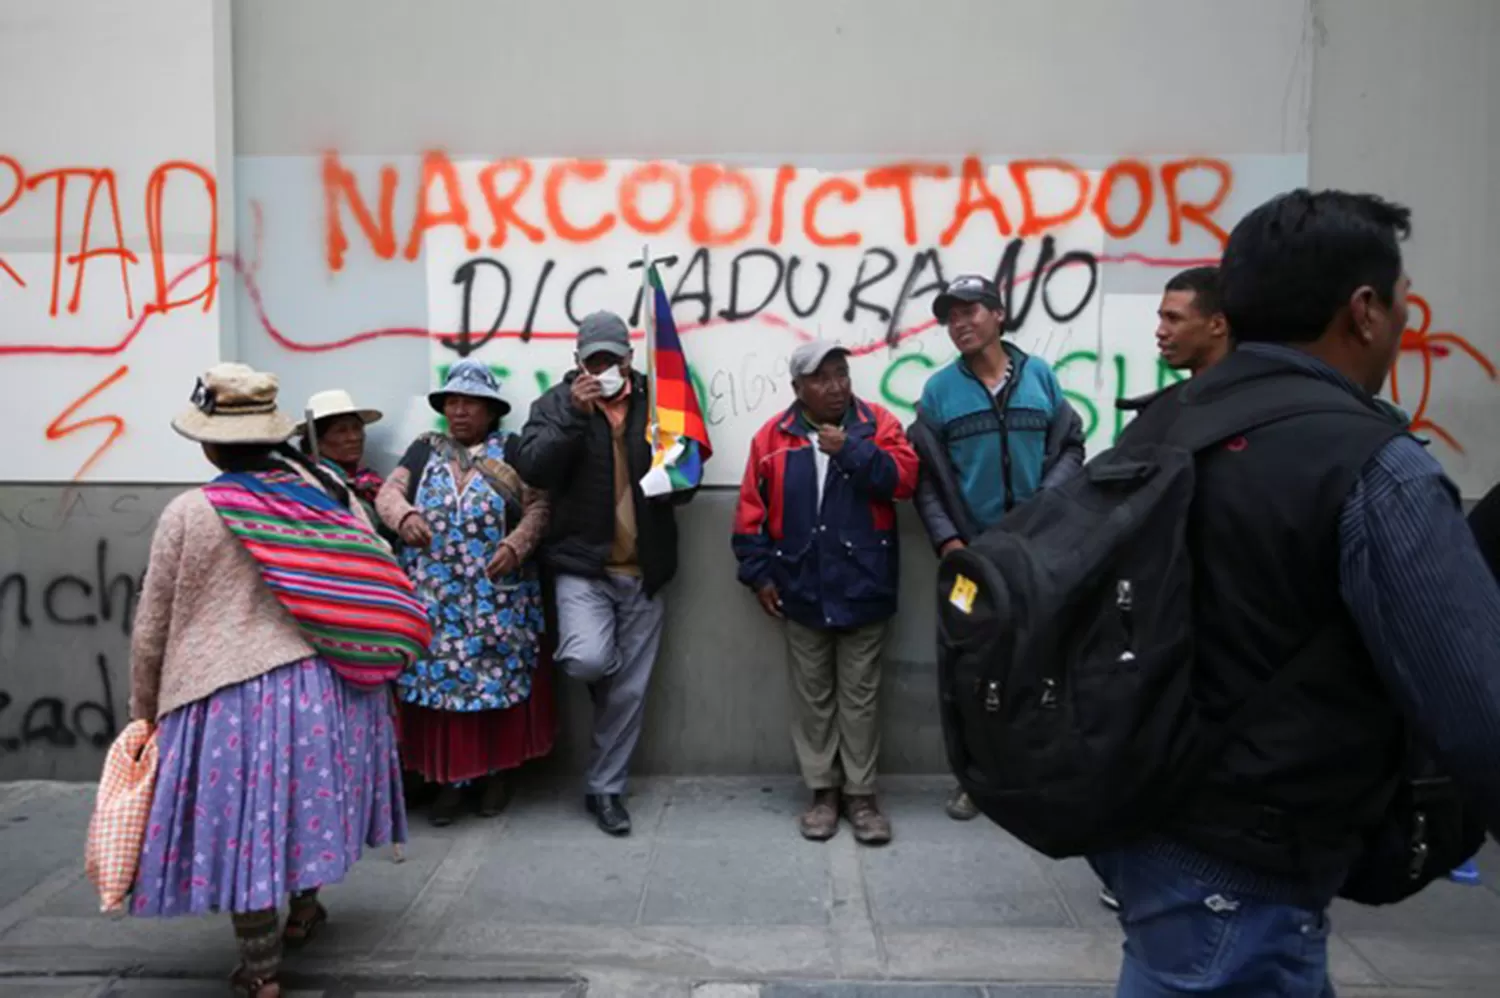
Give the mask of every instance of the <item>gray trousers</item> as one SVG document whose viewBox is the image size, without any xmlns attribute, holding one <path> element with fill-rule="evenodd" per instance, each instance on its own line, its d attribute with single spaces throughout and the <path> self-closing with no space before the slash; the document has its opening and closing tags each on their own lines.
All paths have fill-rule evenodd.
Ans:
<svg viewBox="0 0 1500 998">
<path fill-rule="evenodd" d="M 660 643 L 663 621 L 662 599 L 646 597 L 640 578 L 615 574 L 602 579 L 560 574 L 555 581 L 559 640 L 556 656 L 565 674 L 590 685 L 593 698 L 592 746 L 586 770 L 586 791 L 591 794 L 620 794 L 625 792 L 629 763 L 642 731 L 646 693 Z"/>
<path fill-rule="evenodd" d="M 835 789 L 850 795 L 867 795 L 875 792 L 876 763 L 880 744 L 877 708 L 880 685 L 880 659 L 890 621 L 839 631 L 810 628 L 789 620 L 784 624 L 792 700 L 792 742 L 805 785 L 814 790 Z"/>
</svg>

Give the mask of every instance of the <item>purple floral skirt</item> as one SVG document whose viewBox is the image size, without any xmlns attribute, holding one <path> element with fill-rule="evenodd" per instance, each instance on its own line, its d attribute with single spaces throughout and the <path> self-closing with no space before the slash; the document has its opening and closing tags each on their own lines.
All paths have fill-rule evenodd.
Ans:
<svg viewBox="0 0 1500 998">
<path fill-rule="evenodd" d="M 160 759 L 155 793 L 130 909 L 133 915 L 152 917 L 263 910 L 278 907 L 289 894 L 337 882 L 360 857 L 364 847 L 406 841 L 406 818 L 391 701 L 386 688 L 366 692 L 343 682 L 326 662 L 313 657 L 219 691 L 167 714 L 157 728 Z"/>
</svg>

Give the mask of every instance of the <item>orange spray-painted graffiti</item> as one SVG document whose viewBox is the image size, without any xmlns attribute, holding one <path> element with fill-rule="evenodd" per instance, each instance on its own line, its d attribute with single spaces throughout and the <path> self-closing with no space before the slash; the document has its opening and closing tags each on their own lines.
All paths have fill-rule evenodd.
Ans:
<svg viewBox="0 0 1500 998">
<path fill-rule="evenodd" d="M 117 257 L 127 320 L 136 318 L 129 267 L 141 263 L 137 255 L 126 247 L 116 170 L 108 167 L 64 166 L 29 173 L 16 158 L 0 154 L 0 166 L 15 177 L 11 190 L 0 204 L 2 216 L 27 194 L 54 183 L 52 212 L 53 224 L 52 269 L 48 315 L 57 317 L 64 266 L 73 267 L 73 286 L 65 311 L 78 314 L 82 301 L 88 261 L 103 257 Z M 159 163 L 149 175 L 142 197 L 143 213 L 153 271 L 155 294 L 145 311 L 168 312 L 202 300 L 205 313 L 212 308 L 217 280 L 216 266 L 208 266 L 205 285 L 187 298 L 169 300 L 164 230 L 165 194 L 169 178 L 176 173 L 189 173 L 200 180 L 208 200 L 207 215 L 210 225 L 206 257 L 217 258 L 217 187 L 212 172 L 194 163 L 176 160 Z M 86 181 L 88 189 L 76 253 L 64 244 L 70 180 Z M 95 246 L 93 240 L 96 207 L 109 206 L 107 224 L 113 229 L 113 244 Z M 8 263 L 0 259 L 0 267 L 20 288 L 28 285 Z"/>
<path fill-rule="evenodd" d="M 1431 306 L 1424 297 L 1414 293 L 1408 296 L 1409 310 L 1421 316 L 1414 329 L 1410 325 L 1402 334 L 1400 353 L 1416 353 L 1421 359 L 1421 384 L 1414 408 L 1410 410 L 1412 432 L 1431 432 L 1457 453 L 1464 454 L 1464 448 L 1452 434 L 1428 415 L 1432 394 L 1434 360 L 1448 357 L 1455 350 L 1465 354 L 1481 367 L 1492 381 L 1498 379 L 1496 366 L 1487 356 L 1464 337 L 1452 331 L 1435 331 L 1431 329 L 1433 318 Z M 1391 397 L 1399 405 L 1403 404 L 1400 382 L 1399 361 L 1392 369 L 1390 379 Z"/>
<path fill-rule="evenodd" d="M 428 231 L 456 228 L 469 251 L 520 244 L 589 245 L 619 228 L 650 237 L 674 228 L 699 248 L 777 246 L 791 229 L 814 247 L 891 254 L 868 246 L 882 211 L 905 244 L 948 247 L 972 226 L 1000 238 L 1046 238 L 1079 218 L 1092 217 L 1112 240 L 1138 236 L 1153 216 L 1168 244 L 1179 244 L 1192 230 L 1223 246 L 1228 221 L 1217 216 L 1234 186 L 1234 172 L 1226 161 L 1200 157 L 1155 161 L 1120 159 L 1094 171 L 1061 159 L 1016 160 L 995 171 L 973 155 L 956 168 L 940 163 L 900 162 L 835 176 L 782 164 L 762 192 L 748 171 L 718 164 L 637 163 L 617 172 L 600 161 L 497 159 L 482 167 L 472 191 L 445 152 L 428 151 L 415 178 L 386 163 L 358 176 L 334 151 L 323 156 L 314 177 L 324 193 L 323 250 L 328 271 L 338 273 L 366 248 L 377 262 L 415 259 Z M 238 279 L 262 331 L 279 347 L 297 353 L 325 353 L 389 337 L 452 340 L 461 333 L 417 327 L 366 329 L 322 341 L 293 337 L 273 323 L 257 282 L 263 216 L 258 202 L 250 205 L 255 250 L 247 260 L 217 251 L 218 228 L 210 229 L 208 253 L 176 274 L 168 273 L 163 244 L 166 189 L 195 197 L 193 178 L 207 198 L 211 225 L 218 215 L 214 175 L 195 164 L 176 160 L 159 163 L 145 186 L 143 203 L 151 259 L 148 265 L 125 248 L 117 173 L 105 167 L 65 167 L 30 173 L 17 159 L 0 154 L 0 216 L 51 180 L 55 229 L 49 315 L 79 311 L 88 261 L 109 256 L 118 259 L 128 327 L 110 343 L 0 343 L 0 355 L 116 356 L 125 353 L 154 316 L 195 304 L 212 309 L 222 267 Z M 1464 352 L 1494 380 L 1496 365 L 1454 331 L 1433 331 L 1431 309 L 1413 294 L 1414 326 L 1406 331 L 1401 350 L 1421 357 L 1421 380 L 1412 422 L 1460 453 L 1463 446 L 1431 415 L 1435 361 Z M 84 477 L 128 430 L 122 415 L 79 415 L 132 371 L 124 362 L 67 406 L 46 428 L 53 442 L 89 429 L 108 431 L 77 473 Z M 78 246 L 63 246 L 69 179 L 88 181 Z M 1124 249 L 1094 256 L 1094 263 L 1128 263 L 1156 267 L 1184 266 L 1199 260 L 1147 256 Z M 949 182 L 952 202 L 935 216 L 914 209 L 923 184 Z M 861 352 L 887 349 L 929 330 L 932 320 L 893 324 L 893 336 L 859 346 Z M 129 267 L 150 265 L 155 293 L 141 310 L 130 296 Z M 532 331 L 500 327 L 493 336 L 542 339 L 571 336 L 571 332 Z M 734 322 L 733 315 L 705 315 L 704 321 L 679 323 L 683 333 Z M 0 289 L 28 286 L 22 275 L 0 258 Z M 413 195 L 411 217 L 396 218 L 396 196 L 403 183 Z M 807 336 L 792 320 L 764 312 L 762 320 Z M 708 215 L 709 201 L 734 206 L 726 217 Z M 1393 372 L 1392 393 L 1400 402 L 1402 383 Z M 1040 274 L 1021 273 L 1014 284 L 1025 285 Z M 63 288 L 68 267 L 73 270 L 70 293 Z M 114 236 L 93 244 L 94 231 Z M 648 191 L 669 196 L 648 202 Z"/>
<path fill-rule="evenodd" d="M 57 441 L 77 432 L 97 426 L 108 426 L 110 432 L 74 475 L 74 481 L 81 480 L 88 472 L 126 432 L 126 425 L 123 418 L 115 414 L 90 417 L 77 422 L 69 422 L 79 410 L 127 375 L 129 371 L 128 365 L 122 365 L 112 373 L 89 389 L 65 408 L 47 427 L 45 433 L 48 441 Z"/>
<path fill-rule="evenodd" d="M 901 162 L 874 166 L 857 177 L 828 177 L 787 164 L 778 167 L 770 198 L 761 197 L 747 171 L 719 164 L 640 163 L 616 178 L 598 160 L 557 160 L 543 167 L 527 159 L 496 159 L 479 173 L 477 189 L 491 218 L 486 245 L 501 248 L 513 228 L 533 243 L 591 244 L 623 226 L 642 236 L 655 236 L 685 219 L 685 237 L 698 246 L 780 245 L 790 218 L 813 246 L 861 246 L 867 238 L 855 222 L 840 230 L 827 229 L 818 216 L 830 197 L 850 206 L 857 201 L 900 213 L 904 243 L 916 247 L 926 238 L 948 247 L 976 215 L 989 215 L 999 235 L 1042 236 L 1091 214 L 1113 239 L 1130 239 L 1143 229 L 1159 197 L 1165 209 L 1167 242 L 1178 246 L 1191 225 L 1223 245 L 1228 234 L 1215 217 L 1233 188 L 1233 168 L 1224 160 L 1201 157 L 1175 158 L 1156 165 L 1125 158 L 1094 172 L 1062 159 L 1021 160 L 1008 164 L 1006 175 L 1022 214 L 1014 224 L 989 181 L 985 163 L 972 155 L 962 162 L 958 191 L 947 213 L 935 220 L 919 219 L 916 204 L 918 184 L 952 178 L 955 171 L 943 163 Z M 378 190 L 368 197 L 336 151 L 322 157 L 326 262 L 331 273 L 346 267 L 354 233 L 345 227 L 346 214 L 377 260 L 395 260 L 399 243 L 393 202 L 403 178 L 393 164 L 378 167 Z M 404 258 L 413 260 L 427 231 L 457 226 L 471 251 L 481 243 L 467 200 L 470 196 L 445 152 L 429 151 L 423 155 L 413 216 L 407 225 Z M 567 210 L 568 191 L 601 185 L 615 209 L 577 218 Z M 1069 180 L 1078 192 L 1066 207 L 1042 209 L 1038 194 L 1043 178 Z M 643 188 L 665 187 L 672 197 L 661 215 L 651 218 L 640 205 Z M 737 206 L 730 223 L 710 218 L 710 201 L 721 194 Z M 1187 178 L 1202 175 L 1212 184 L 1212 192 L 1199 201 L 1184 195 Z M 534 183 L 541 186 L 539 217 L 525 217 L 518 205 Z M 442 189 L 443 210 L 434 209 L 429 199 L 435 185 Z M 1124 206 L 1113 203 L 1118 189 Z"/>
<path fill-rule="evenodd" d="M 137 309 L 129 268 L 143 264 L 139 256 L 126 246 L 118 173 L 111 167 L 70 165 L 30 171 L 15 157 L 0 154 L 0 174 L 10 173 L 10 183 L 0 198 L 1 217 L 25 197 L 51 195 L 52 244 L 47 316 L 78 315 L 83 304 L 88 263 L 103 258 L 117 259 L 125 319 L 131 322 L 130 331 L 116 344 L 8 343 L 0 346 L 0 354 L 22 355 L 69 354 L 105 356 L 123 353 L 149 318 L 201 302 L 205 313 L 212 309 L 218 281 L 217 183 L 211 172 L 195 163 L 178 160 L 161 162 L 150 173 L 140 196 L 154 291 L 143 309 Z M 166 193 L 170 179 L 183 173 L 199 180 L 207 200 L 208 238 L 204 260 L 189 269 L 204 272 L 201 288 L 177 298 L 172 297 L 184 280 L 169 275 L 166 257 Z M 56 442 L 90 429 L 107 429 L 102 441 L 76 471 L 75 480 L 82 479 L 128 431 L 124 417 L 114 413 L 79 418 L 80 411 L 129 375 L 130 365 L 122 364 L 71 402 L 44 428 L 45 439 Z M 66 229 L 73 180 L 87 186 L 76 247 L 68 245 Z M 20 289 L 29 285 L 9 263 L 0 258 L 0 269 Z M 66 269 L 72 268 L 72 286 L 64 304 L 63 287 Z M 99 231 L 109 234 L 96 242 Z"/>
</svg>

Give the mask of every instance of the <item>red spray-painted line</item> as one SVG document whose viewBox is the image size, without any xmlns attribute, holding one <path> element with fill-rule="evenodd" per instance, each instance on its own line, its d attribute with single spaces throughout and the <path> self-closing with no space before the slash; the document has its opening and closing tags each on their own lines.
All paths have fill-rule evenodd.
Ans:
<svg viewBox="0 0 1500 998">
<path fill-rule="evenodd" d="M 302 342 L 285 335 L 269 316 L 254 272 L 236 255 L 220 255 L 216 261 L 232 268 L 240 279 L 263 330 L 278 345 L 292 352 L 305 353 L 331 352 L 382 339 L 405 338 L 455 340 L 460 333 L 433 330 L 423 327 L 390 327 L 371 329 L 336 340 L 321 342 Z M 0 344 L 0 356 L 16 355 L 111 356 L 125 352 L 157 311 L 145 311 L 131 326 L 119 342 L 107 345 Z M 1217 258 L 1165 258 L 1126 253 L 1097 257 L 1099 263 L 1132 263 L 1153 267 L 1185 267 L 1214 264 Z M 926 332 L 936 324 L 933 319 L 899 331 L 893 342 L 881 340 L 855 347 L 850 351 L 858 356 L 872 353 Z M 493 339 L 570 340 L 577 336 L 575 331 L 533 331 L 528 336 L 518 329 L 495 332 Z M 814 339 L 815 335 L 774 314 L 762 313 L 754 319 L 789 330 L 803 341 Z M 191 265 L 171 279 L 167 286 L 168 295 L 199 271 L 215 262 L 215 258 L 206 258 Z M 680 325 L 679 332 L 685 333 L 731 323 L 721 319 L 713 319 L 705 322 Z M 1022 284 L 1035 278 L 1037 274 L 1033 272 L 1018 276 L 1015 283 Z M 644 334 L 638 330 L 631 335 L 640 339 Z"/>
</svg>

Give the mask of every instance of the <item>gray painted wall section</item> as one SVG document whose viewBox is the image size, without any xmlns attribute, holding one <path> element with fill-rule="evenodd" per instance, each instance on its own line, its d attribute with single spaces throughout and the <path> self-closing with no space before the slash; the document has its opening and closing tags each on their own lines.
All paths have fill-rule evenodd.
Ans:
<svg viewBox="0 0 1500 998">
<path fill-rule="evenodd" d="M 82 488 L 8 487 L 0 493 L 0 779 L 97 779 L 108 732 L 127 719 L 129 644 L 126 621 L 147 562 L 152 526 L 176 489 L 90 486 Z M 754 774 L 791 771 L 781 635 L 734 579 L 728 551 L 734 497 L 719 490 L 705 494 L 681 512 L 682 562 L 678 580 L 668 589 L 666 637 L 656 672 L 638 768 L 640 772 Z M 903 509 L 903 606 L 887 655 L 884 703 L 884 770 L 891 772 L 932 772 L 943 768 L 932 667 L 933 599 L 928 586 L 934 563 L 913 515 Z M 570 766 L 586 748 L 587 697 L 567 686 L 562 691 L 565 734 L 559 761 Z"/>
<path fill-rule="evenodd" d="M 1302 152 L 1307 149 L 1308 0 L 1204 4 L 1199 0 L 926 0 L 780 0 L 708 5 L 690 0 L 495 2 L 491 0 L 321 0 L 234 0 L 236 155 L 309 155 L 333 147 L 346 154 L 399 154 L 436 147 L 457 155 L 670 157 L 857 156 L 864 158 L 999 149 L 1011 154 L 1066 155 L 1202 150 L 1216 154 Z"/>
<path fill-rule="evenodd" d="M 112 731 L 125 723 L 128 706 L 128 621 L 146 563 L 154 523 L 176 488 L 94 486 L 72 489 L 12 486 L 0 490 L 0 778 L 96 779 Z"/>
</svg>

